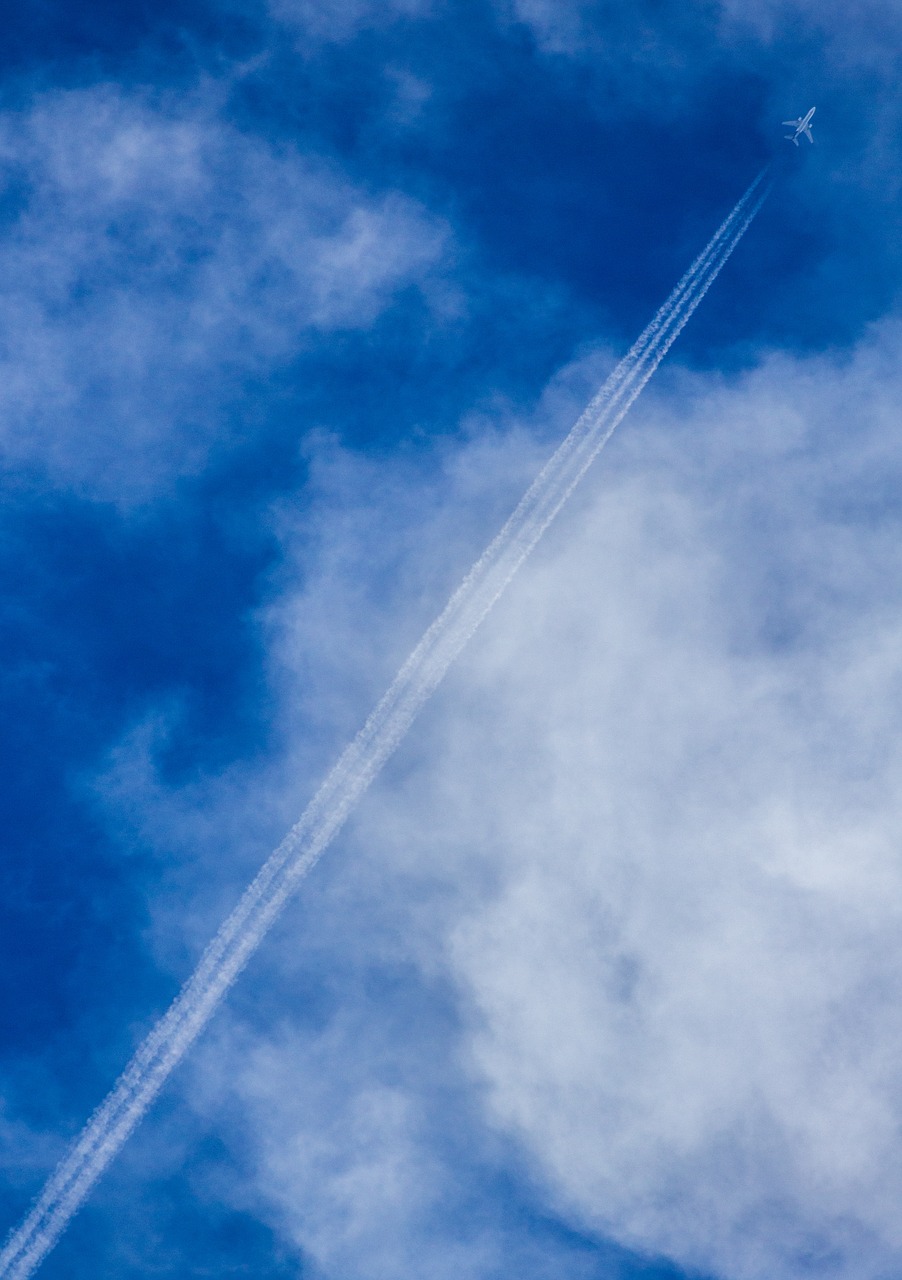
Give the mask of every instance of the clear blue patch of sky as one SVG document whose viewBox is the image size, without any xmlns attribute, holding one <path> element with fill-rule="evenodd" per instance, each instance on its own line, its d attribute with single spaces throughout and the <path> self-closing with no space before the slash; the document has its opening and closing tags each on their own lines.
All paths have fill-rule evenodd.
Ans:
<svg viewBox="0 0 902 1280">
<path fill-rule="evenodd" d="M 0 617 L 0 650 L 3 660 L 0 748 L 4 781 L 3 927 L 0 931 L 0 1040 L 21 1089 L 21 1108 L 37 1124 L 56 1118 L 53 1107 L 89 1108 L 108 1079 L 109 1062 L 90 1053 L 92 1042 L 117 1042 L 120 1056 L 130 1043 L 121 1014 L 161 1004 L 172 995 L 171 981 L 159 980 L 140 943 L 145 888 L 155 872 L 139 846 L 129 852 L 111 846 L 109 834 L 100 829 L 83 785 L 121 733 L 154 706 L 177 698 L 180 728 L 174 751 L 158 761 L 165 777 L 175 780 L 252 749 L 266 740 L 266 698 L 259 685 L 257 635 L 247 617 L 259 571 L 270 550 L 261 538 L 248 537 L 229 507 L 208 502 L 165 506 L 143 520 L 126 523 L 113 510 L 60 498 L 12 504 L 4 516 L 0 571 L 4 585 Z M 33 1053 L 52 1043 L 62 1083 L 59 1097 L 35 1089 Z"/>
</svg>

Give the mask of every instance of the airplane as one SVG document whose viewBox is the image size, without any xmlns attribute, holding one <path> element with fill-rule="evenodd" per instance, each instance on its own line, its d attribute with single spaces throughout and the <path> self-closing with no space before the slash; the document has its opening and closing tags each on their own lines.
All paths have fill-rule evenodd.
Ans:
<svg viewBox="0 0 902 1280">
<path fill-rule="evenodd" d="M 811 124 L 816 108 L 812 107 L 805 116 L 795 120 L 782 122 L 785 127 L 789 127 L 795 130 L 794 134 L 786 135 L 786 140 L 792 141 L 797 148 L 799 144 L 798 138 L 803 134 L 808 138 L 809 142 L 813 143 L 813 137 L 811 131 Z"/>
</svg>

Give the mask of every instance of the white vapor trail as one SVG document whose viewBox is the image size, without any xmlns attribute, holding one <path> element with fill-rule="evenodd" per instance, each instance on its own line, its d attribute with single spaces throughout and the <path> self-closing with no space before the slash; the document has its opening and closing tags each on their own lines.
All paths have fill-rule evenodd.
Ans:
<svg viewBox="0 0 902 1280">
<path fill-rule="evenodd" d="M 268 931 L 293 890 L 321 856 L 393 751 L 405 736 L 417 714 L 534 547 L 657 368 L 735 248 L 770 191 L 761 172 L 592 401 L 525 494 L 519 505 L 412 653 L 355 739 L 345 750 L 299 820 L 267 861 L 206 949 L 196 969 L 47 1182 L 37 1201 L 0 1253 L 0 1280 L 23 1280 L 32 1275 L 158 1093 Z"/>
</svg>

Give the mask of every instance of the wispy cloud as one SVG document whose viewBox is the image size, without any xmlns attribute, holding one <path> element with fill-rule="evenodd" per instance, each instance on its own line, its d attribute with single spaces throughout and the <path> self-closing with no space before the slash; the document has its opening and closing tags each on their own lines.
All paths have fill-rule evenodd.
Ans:
<svg viewBox="0 0 902 1280">
<path fill-rule="evenodd" d="M 490 1114 L 522 1140 L 544 1168 L 554 1200 L 600 1231 L 690 1266 L 741 1279 L 806 1275 L 877 1276 L 898 1265 L 900 1247 L 894 1203 L 902 1189 L 893 1138 L 902 1105 L 897 1004 L 899 880 L 897 639 L 902 626 L 896 517 L 886 502 L 881 473 L 902 463 L 884 417 L 899 385 L 886 351 L 898 348 L 898 328 L 891 326 L 866 345 L 850 368 L 776 360 L 729 390 L 692 386 L 693 404 L 660 405 L 645 435 L 631 434 L 625 464 L 569 547 L 550 557 L 471 669 L 487 706 L 477 758 L 463 761 L 460 735 L 435 772 L 463 780 L 461 849 L 478 840 L 505 867 L 500 888 L 455 929 L 452 956 L 472 1003 L 472 1067 L 490 1088 Z M 525 622 L 539 600 L 547 622 L 538 636 Z"/>
<path fill-rule="evenodd" d="M 495 0 L 498 12 L 529 26 L 542 49 L 549 53 L 572 54 L 602 47 L 610 33 L 622 38 L 628 30 L 638 42 L 638 51 L 643 63 L 659 59 L 663 71 L 669 55 L 671 73 L 688 73 L 689 69 L 675 54 L 678 46 L 673 38 L 694 28 L 706 28 L 724 39 L 749 37 L 771 43 L 819 34 L 830 42 L 832 56 L 844 63 L 887 65 L 889 50 L 874 39 L 875 29 L 898 38 L 900 32 L 898 8 L 888 0 L 871 0 L 867 7 L 867 21 L 850 23 L 848 10 L 834 0 L 757 0 L 749 4 L 723 0 L 694 12 L 666 9 L 643 2 L 621 15 L 599 0 Z"/>
<path fill-rule="evenodd" d="M 267 964 L 265 984 L 283 995 L 333 969 L 341 977 L 291 1029 L 255 1026 L 251 1000 L 233 1017 L 246 1026 L 202 1057 L 193 1090 L 216 1078 L 217 1126 L 255 1134 L 260 1171 L 243 1192 L 329 1275 L 369 1277 L 374 1257 L 411 1276 L 421 1264 L 401 1243 L 427 1240 L 437 1276 L 456 1258 L 450 1237 L 470 1239 L 472 1274 L 495 1276 L 505 1235 L 455 1236 L 462 1164 L 450 1135 L 466 1134 L 471 1192 L 500 1159 L 491 1131 L 513 1138 L 544 1186 L 545 1205 L 578 1227 L 734 1280 L 798 1280 L 816 1264 L 824 1275 L 876 1277 L 899 1263 L 896 1207 L 902 1178 L 892 1138 L 901 1110 L 898 916 L 898 640 L 902 626 L 902 562 L 893 494 L 902 466 L 896 440 L 899 327 L 887 321 L 849 359 L 766 357 L 746 376 L 715 380 L 675 372 L 614 449 L 585 499 L 516 587 L 381 787 Z M 373 463 L 333 462 L 320 471 L 323 540 L 300 539 L 304 607 L 275 612 L 289 690 L 327 658 L 336 634 L 315 618 L 345 617 L 340 634 L 416 611 L 417 592 L 386 595 L 356 523 L 359 497 L 372 539 L 427 567 L 437 558 L 457 501 L 480 504 L 520 459 L 523 436 L 460 447 L 449 507 L 437 500 L 445 483 L 408 469 L 405 499 L 374 481 Z M 292 619 L 309 612 L 310 626 L 291 636 Z M 343 591 L 354 609 L 332 609 Z"/>
<path fill-rule="evenodd" d="M 7 193 L 0 247 L 0 412 L 4 421 L 0 441 L 7 467 L 25 468 L 89 495 L 127 504 L 200 467 L 222 438 L 224 419 L 240 400 L 245 382 L 274 371 L 324 333 L 368 327 L 401 289 L 426 282 L 445 253 L 447 233 L 442 224 L 402 194 L 360 191 L 324 163 L 243 133 L 217 118 L 215 92 L 176 99 L 103 87 L 45 95 L 0 118 L 0 156 Z"/>
<path fill-rule="evenodd" d="M 338 759 L 295 824 L 261 868 L 205 950 L 198 965 L 164 1016 L 141 1044 L 117 1082 L 49 1180 L 34 1207 L 2 1251 L 3 1273 L 23 1279 L 34 1271 L 132 1131 L 271 928 L 281 909 L 339 833 L 376 776 L 406 737 L 413 722 L 568 500 L 590 465 L 639 395 L 723 268 L 769 193 L 760 173 L 531 484 L 514 511 L 411 653 L 388 689 Z"/>
<path fill-rule="evenodd" d="M 0 122 L 0 457 L 17 497 L 9 521 L 29 589 L 9 601 L 14 672 L 23 610 L 29 679 L 5 716 L 24 814 L 37 760 L 54 763 L 32 844 L 17 850 L 30 887 L 11 905 L 10 956 L 42 955 L 19 994 L 7 981 L 12 1051 L 0 1121 L 14 1215 L 60 1152 L 24 1124 L 72 1132 L 213 931 L 413 644 L 616 358 L 598 349 L 537 393 L 551 363 L 608 322 L 619 328 L 779 120 L 816 101 L 821 135 L 730 273 L 750 289 L 717 294 L 691 355 L 747 374 L 668 372 L 403 747 L 209 1030 L 64 1247 L 63 1266 L 121 1275 L 218 1268 L 202 1233 L 235 1207 L 253 1242 L 221 1239 L 225 1270 L 309 1269 L 326 1280 L 616 1276 L 614 1240 L 735 1280 L 873 1280 L 899 1270 L 900 1117 L 899 776 L 899 325 L 886 319 L 850 349 L 804 358 L 723 347 L 762 328 L 812 352 L 854 338 L 890 301 L 898 274 L 898 13 L 876 2 L 853 21 L 830 0 L 696 6 L 493 0 L 455 10 L 444 4 L 260 0 L 197 54 L 221 70 L 226 45 L 262 55 L 243 84 L 197 80 L 187 93 L 105 86 L 6 99 Z M 455 236 L 468 313 L 436 342 Z M 154 61 L 128 22 L 100 57 L 112 73 Z M 680 218 L 660 223 L 660 162 Z M 61 52 L 67 83 L 84 83 L 82 52 Z M 92 814 L 72 799 L 90 757 Z M 118 505 L 113 513 L 46 493 L 47 487 Z M 147 39 L 171 41 L 164 5 Z M 72 555 L 45 552 L 72 534 Z"/>
<path fill-rule="evenodd" d="M 387 0 L 386 4 L 375 0 L 268 0 L 269 10 L 273 18 L 299 30 L 309 40 L 320 42 L 337 42 L 351 38 L 362 30 L 384 27 L 400 19 L 430 17 L 440 8 L 440 0 Z"/>
</svg>

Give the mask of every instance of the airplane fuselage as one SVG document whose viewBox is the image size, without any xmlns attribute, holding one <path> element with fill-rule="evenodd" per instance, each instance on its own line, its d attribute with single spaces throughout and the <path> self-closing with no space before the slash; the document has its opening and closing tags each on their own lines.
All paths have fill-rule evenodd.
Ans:
<svg viewBox="0 0 902 1280">
<path fill-rule="evenodd" d="M 795 132 L 785 136 L 787 140 L 792 142 L 795 146 L 799 146 L 799 137 L 803 135 L 807 138 L 809 142 L 813 143 L 813 137 L 811 131 L 811 124 L 816 108 L 812 107 L 805 116 L 797 119 L 783 122 L 784 126 L 792 128 Z"/>
</svg>

